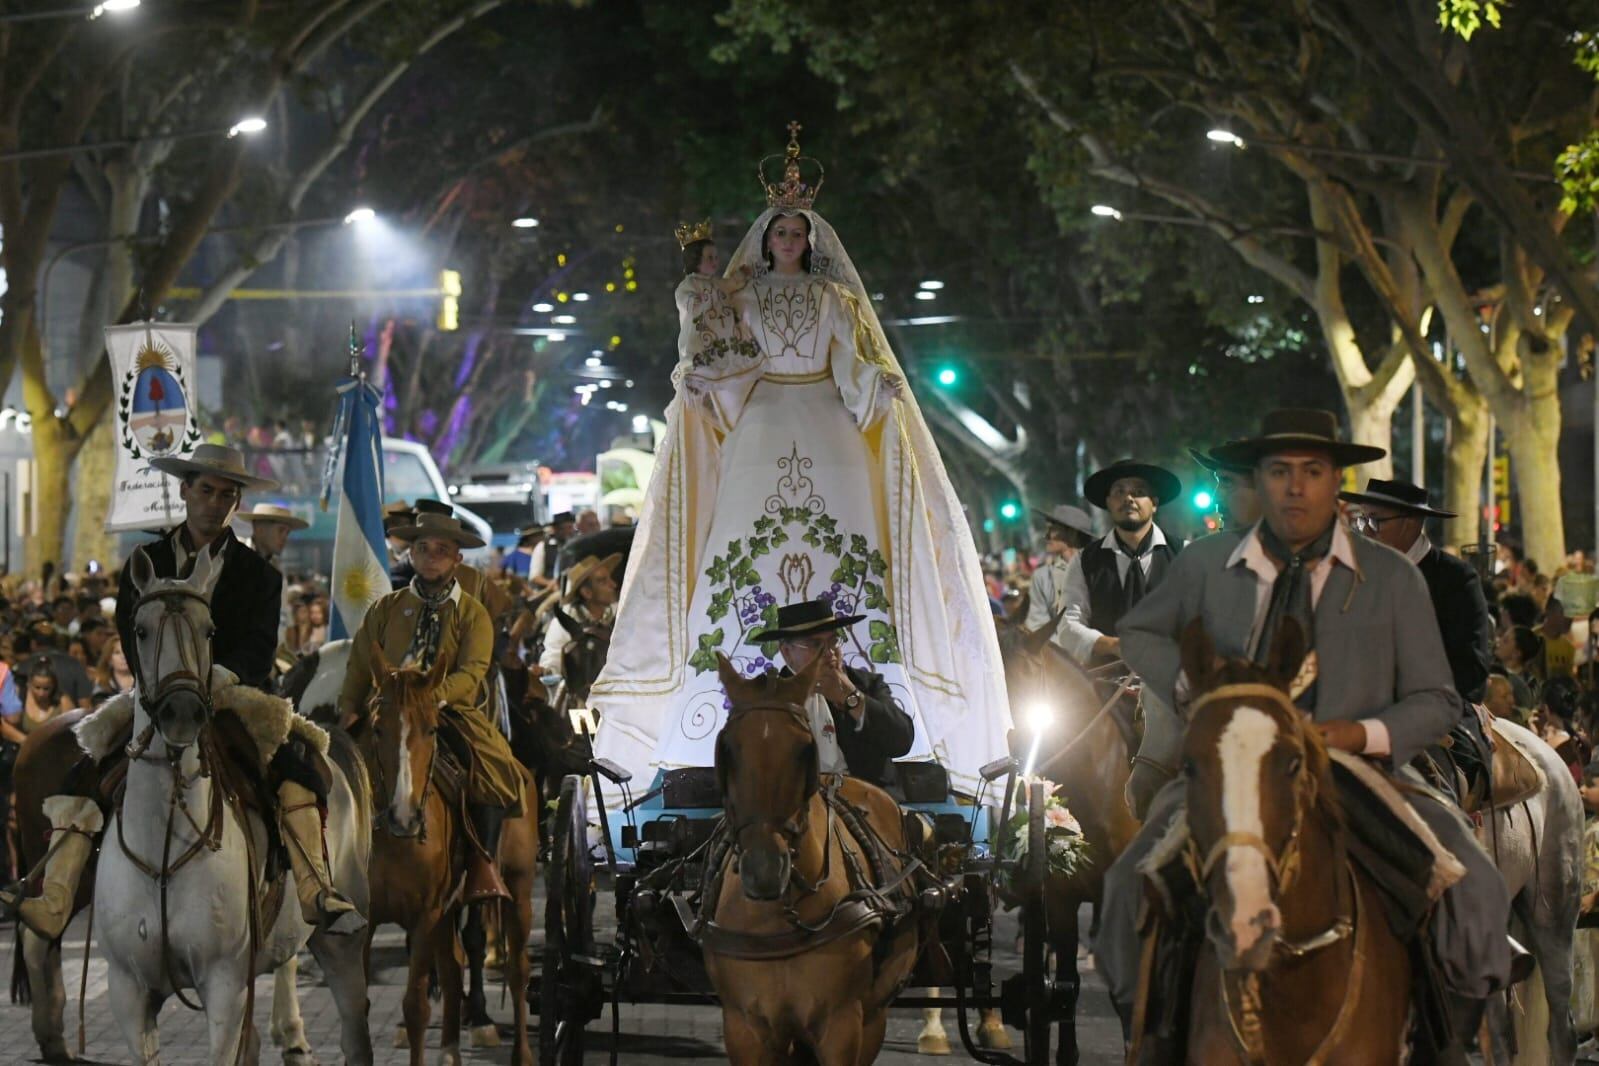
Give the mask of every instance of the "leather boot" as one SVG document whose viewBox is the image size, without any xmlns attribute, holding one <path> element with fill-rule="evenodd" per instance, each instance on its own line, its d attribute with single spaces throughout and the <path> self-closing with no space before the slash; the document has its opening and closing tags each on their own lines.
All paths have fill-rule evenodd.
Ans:
<svg viewBox="0 0 1599 1066">
<path fill-rule="evenodd" d="M 294 877 L 296 894 L 306 921 L 324 932 L 336 935 L 347 935 L 360 931 L 368 924 L 354 904 L 335 889 L 328 871 L 324 852 L 322 815 L 315 795 L 301 784 L 286 780 L 278 788 L 279 822 Z"/>
<path fill-rule="evenodd" d="M 45 799 L 42 808 L 52 827 L 50 848 L 43 873 L 40 896 L 23 897 L 24 886 L 20 884 L 7 889 L 1 898 L 8 908 L 14 907 L 19 920 L 40 937 L 52 941 L 60 938 L 71 918 L 79 885 L 98 835 L 104 827 L 103 813 L 91 798 L 59 794 Z"/>
<path fill-rule="evenodd" d="M 501 829 L 506 813 L 506 808 L 479 804 L 468 804 L 468 813 L 480 847 L 472 849 L 469 861 L 464 899 L 469 905 L 496 899 L 508 900 L 512 898 L 501 877 L 496 862 Z"/>
</svg>

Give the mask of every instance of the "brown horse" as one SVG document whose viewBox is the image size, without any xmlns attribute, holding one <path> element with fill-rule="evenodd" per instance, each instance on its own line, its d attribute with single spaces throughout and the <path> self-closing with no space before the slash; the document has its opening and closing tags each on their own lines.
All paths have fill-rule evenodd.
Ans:
<svg viewBox="0 0 1599 1066">
<path fill-rule="evenodd" d="M 1050 876 L 1045 885 L 1046 921 L 1050 948 L 1055 954 L 1057 981 L 1064 994 L 1056 1062 L 1063 1066 L 1078 1062 L 1075 1012 L 1081 981 L 1077 966 L 1080 906 L 1088 902 L 1097 908 L 1102 897 L 1104 874 L 1129 844 L 1141 826 L 1123 798 L 1134 755 L 1124 723 L 1130 721 L 1138 699 L 1136 691 L 1119 681 L 1095 679 L 1050 639 L 1056 625 L 1046 625 L 1033 632 L 1014 626 L 1001 629 L 1000 642 L 1013 715 L 1018 724 L 1017 755 L 1024 760 L 1036 753 L 1032 773 L 1059 784 L 1055 792 L 1079 822 L 1089 846 L 1088 858 L 1070 877 Z"/>
<path fill-rule="evenodd" d="M 404 1031 L 412 1066 L 424 1062 L 424 1039 L 430 1011 L 427 994 L 430 969 L 436 967 L 444 1006 L 441 1039 L 446 1066 L 458 1066 L 462 975 L 456 948 L 455 925 L 467 846 L 465 818 L 441 793 L 433 780 L 442 708 L 434 695 L 449 665 L 441 661 L 426 675 L 411 667 L 393 668 L 374 646 L 373 669 L 376 694 L 362 745 L 374 782 L 376 831 L 371 862 L 372 906 L 371 929 L 388 921 L 406 928 L 410 950 L 407 990 L 403 1001 Z M 503 822 L 498 859 L 513 901 L 500 918 L 509 943 L 505 971 L 514 1013 L 513 1063 L 530 1064 L 534 1061 L 528 1040 L 526 992 L 531 973 L 525 948 L 530 934 L 538 837 L 533 782 L 528 776 L 524 810 Z"/>
<path fill-rule="evenodd" d="M 716 909 L 704 926 L 702 943 L 708 974 L 723 1006 L 725 1040 L 730 1060 L 736 1064 L 818 1063 L 822 1066 L 856 1066 L 874 1061 L 883 1043 L 889 1004 L 911 974 L 921 939 L 914 916 L 888 917 L 865 900 L 850 873 L 880 866 L 841 812 L 851 809 L 901 858 L 906 852 L 905 834 L 897 804 L 879 788 L 851 778 L 821 778 L 805 704 L 815 687 L 820 657 L 796 677 L 743 680 L 725 657 L 719 657 L 720 676 L 732 706 L 717 743 L 717 767 L 724 806 L 728 852 L 708 895 Z M 892 869 L 878 871 L 892 877 L 902 869 L 900 858 Z M 825 793 L 835 790 L 844 803 L 830 802 Z"/>
<path fill-rule="evenodd" d="M 1372 883 L 1351 858 L 1326 749 L 1287 694 L 1304 654 L 1303 636 L 1291 625 L 1275 641 L 1265 668 L 1243 661 L 1220 662 L 1198 621 L 1184 633 L 1181 659 L 1195 695 L 1184 748 L 1189 861 L 1207 905 L 1205 936 L 1193 982 L 1187 1052 L 1189 1063 L 1371 1063 L 1400 1061 L 1410 1014 L 1410 973 L 1407 949 L 1391 931 Z"/>
</svg>

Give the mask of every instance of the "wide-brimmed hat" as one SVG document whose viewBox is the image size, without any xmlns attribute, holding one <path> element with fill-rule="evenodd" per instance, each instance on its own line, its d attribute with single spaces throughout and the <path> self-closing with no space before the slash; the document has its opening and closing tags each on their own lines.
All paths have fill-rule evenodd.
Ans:
<svg viewBox="0 0 1599 1066">
<path fill-rule="evenodd" d="M 385 535 L 389 535 L 394 529 L 412 524 L 416 513 L 409 504 L 402 501 L 393 503 L 385 504 L 382 509 L 382 519 Z"/>
<path fill-rule="evenodd" d="M 1064 527 L 1092 537 L 1094 533 L 1093 521 L 1090 515 L 1081 508 L 1068 504 L 1061 504 L 1049 511 L 1032 508 L 1033 513 L 1050 524 Z"/>
<path fill-rule="evenodd" d="M 449 516 L 455 516 L 455 507 L 448 502 L 432 498 L 418 498 L 412 506 L 415 513 L 420 514 L 431 514 Z"/>
<path fill-rule="evenodd" d="M 236 513 L 235 518 L 253 524 L 275 522 L 288 526 L 291 531 L 299 531 L 309 528 L 309 523 L 287 508 L 276 504 L 257 504 L 252 510 Z"/>
<path fill-rule="evenodd" d="M 578 601 L 581 588 L 591 577 L 603 572 L 612 571 L 623 558 L 619 552 L 604 557 L 594 556 L 582 559 L 567 571 L 564 578 L 566 590 L 561 601 L 569 604 Z"/>
<path fill-rule="evenodd" d="M 780 607 L 777 616 L 777 624 L 775 628 L 757 633 L 748 638 L 747 643 L 757 644 L 799 639 L 847 627 L 864 619 L 865 615 L 836 615 L 829 603 L 821 600 L 809 600 Z"/>
<path fill-rule="evenodd" d="M 1252 473 L 1253 467 L 1248 464 L 1237 462 L 1227 462 L 1218 458 L 1214 452 L 1206 452 L 1199 449 L 1189 448 L 1188 452 L 1197 464 L 1213 474 L 1225 472 L 1238 473 Z M 1239 443 L 1236 439 L 1227 442 L 1228 445 Z"/>
<path fill-rule="evenodd" d="M 437 513 L 419 512 L 412 523 L 389 530 L 387 535 L 403 542 L 411 543 L 424 538 L 435 537 L 451 540 L 462 548 L 469 549 L 483 547 L 485 542 L 472 532 L 462 526 L 461 521 L 451 516 Z"/>
<path fill-rule="evenodd" d="M 1335 465 L 1346 466 L 1376 461 L 1387 455 L 1386 449 L 1342 440 L 1336 415 L 1329 411 L 1316 409 L 1279 409 L 1265 415 L 1260 433 L 1257 437 L 1235 440 L 1213 448 L 1211 454 L 1221 462 L 1244 465 L 1253 468 L 1262 457 L 1291 450 L 1308 449 L 1328 452 Z"/>
<path fill-rule="evenodd" d="M 1149 484 L 1159 504 L 1166 504 L 1179 497 L 1182 489 L 1180 480 L 1174 473 L 1156 465 L 1137 461 L 1129 458 L 1119 460 L 1089 476 L 1084 485 L 1084 496 L 1088 501 L 1101 509 L 1105 509 L 1109 491 L 1116 481 L 1126 478 L 1141 478 Z"/>
<path fill-rule="evenodd" d="M 149 465 L 162 472 L 181 478 L 199 475 L 210 475 L 232 481 L 246 489 L 272 492 L 280 486 L 277 481 L 253 475 L 246 471 L 244 456 L 240 451 L 221 445 L 202 443 L 196 446 L 189 457 L 168 456 L 150 459 Z"/>
<path fill-rule="evenodd" d="M 1364 492 L 1339 492 L 1339 499 L 1356 504 L 1374 504 L 1425 517 L 1454 518 L 1458 514 L 1431 506 L 1428 494 L 1424 488 L 1405 481 L 1377 479 L 1369 480 Z"/>
</svg>

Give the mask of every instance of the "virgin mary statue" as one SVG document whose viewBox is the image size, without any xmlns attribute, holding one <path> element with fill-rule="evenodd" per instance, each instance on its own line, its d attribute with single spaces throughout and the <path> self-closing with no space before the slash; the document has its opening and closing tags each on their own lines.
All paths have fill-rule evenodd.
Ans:
<svg viewBox="0 0 1599 1066">
<path fill-rule="evenodd" d="M 820 598 L 838 614 L 866 616 L 843 634 L 846 664 L 881 673 L 916 726 L 916 741 L 907 758 L 938 760 L 961 790 L 975 789 L 978 767 L 1006 753 L 1010 717 L 996 635 L 972 538 L 934 442 L 882 331 L 869 294 L 833 228 L 812 207 L 821 183 L 820 165 L 801 155 L 793 124 L 780 181 L 760 174 L 769 205 L 738 246 L 723 278 L 687 278 L 677 297 L 683 320 L 673 399 L 627 567 L 609 658 L 590 695 L 602 718 L 594 749 L 648 783 L 661 768 L 710 765 L 726 709 L 715 656 L 720 651 L 751 676 L 779 665 L 776 645 L 750 644 L 751 635 L 774 626 L 780 605 Z"/>
</svg>

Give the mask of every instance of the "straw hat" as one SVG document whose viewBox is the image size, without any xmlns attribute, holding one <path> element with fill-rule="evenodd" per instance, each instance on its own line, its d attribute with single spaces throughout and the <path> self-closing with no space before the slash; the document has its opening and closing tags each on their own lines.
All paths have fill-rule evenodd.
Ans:
<svg viewBox="0 0 1599 1066">
<path fill-rule="evenodd" d="M 620 552 L 603 557 L 593 556 L 582 559 L 574 565 L 566 572 L 565 583 L 566 590 L 560 601 L 567 604 L 577 602 L 582 585 L 597 573 L 613 571 L 622 558 Z"/>
<path fill-rule="evenodd" d="M 274 522 L 288 526 L 291 531 L 299 531 L 309 528 L 309 523 L 285 507 L 274 504 L 258 504 L 250 511 L 236 513 L 235 517 L 253 525 Z"/>
<path fill-rule="evenodd" d="M 427 538 L 440 538 L 450 540 L 463 549 L 480 548 L 485 542 L 469 530 L 465 529 L 457 518 L 445 515 L 430 513 L 418 513 L 412 524 L 388 530 L 387 535 L 403 542 L 410 543 Z"/>
<path fill-rule="evenodd" d="M 197 445 L 189 457 L 164 457 L 151 459 L 149 465 L 162 472 L 181 478 L 197 475 L 207 474 L 235 482 L 245 489 L 271 491 L 279 487 L 279 482 L 247 473 L 243 454 L 237 449 L 203 442 Z"/>
</svg>

